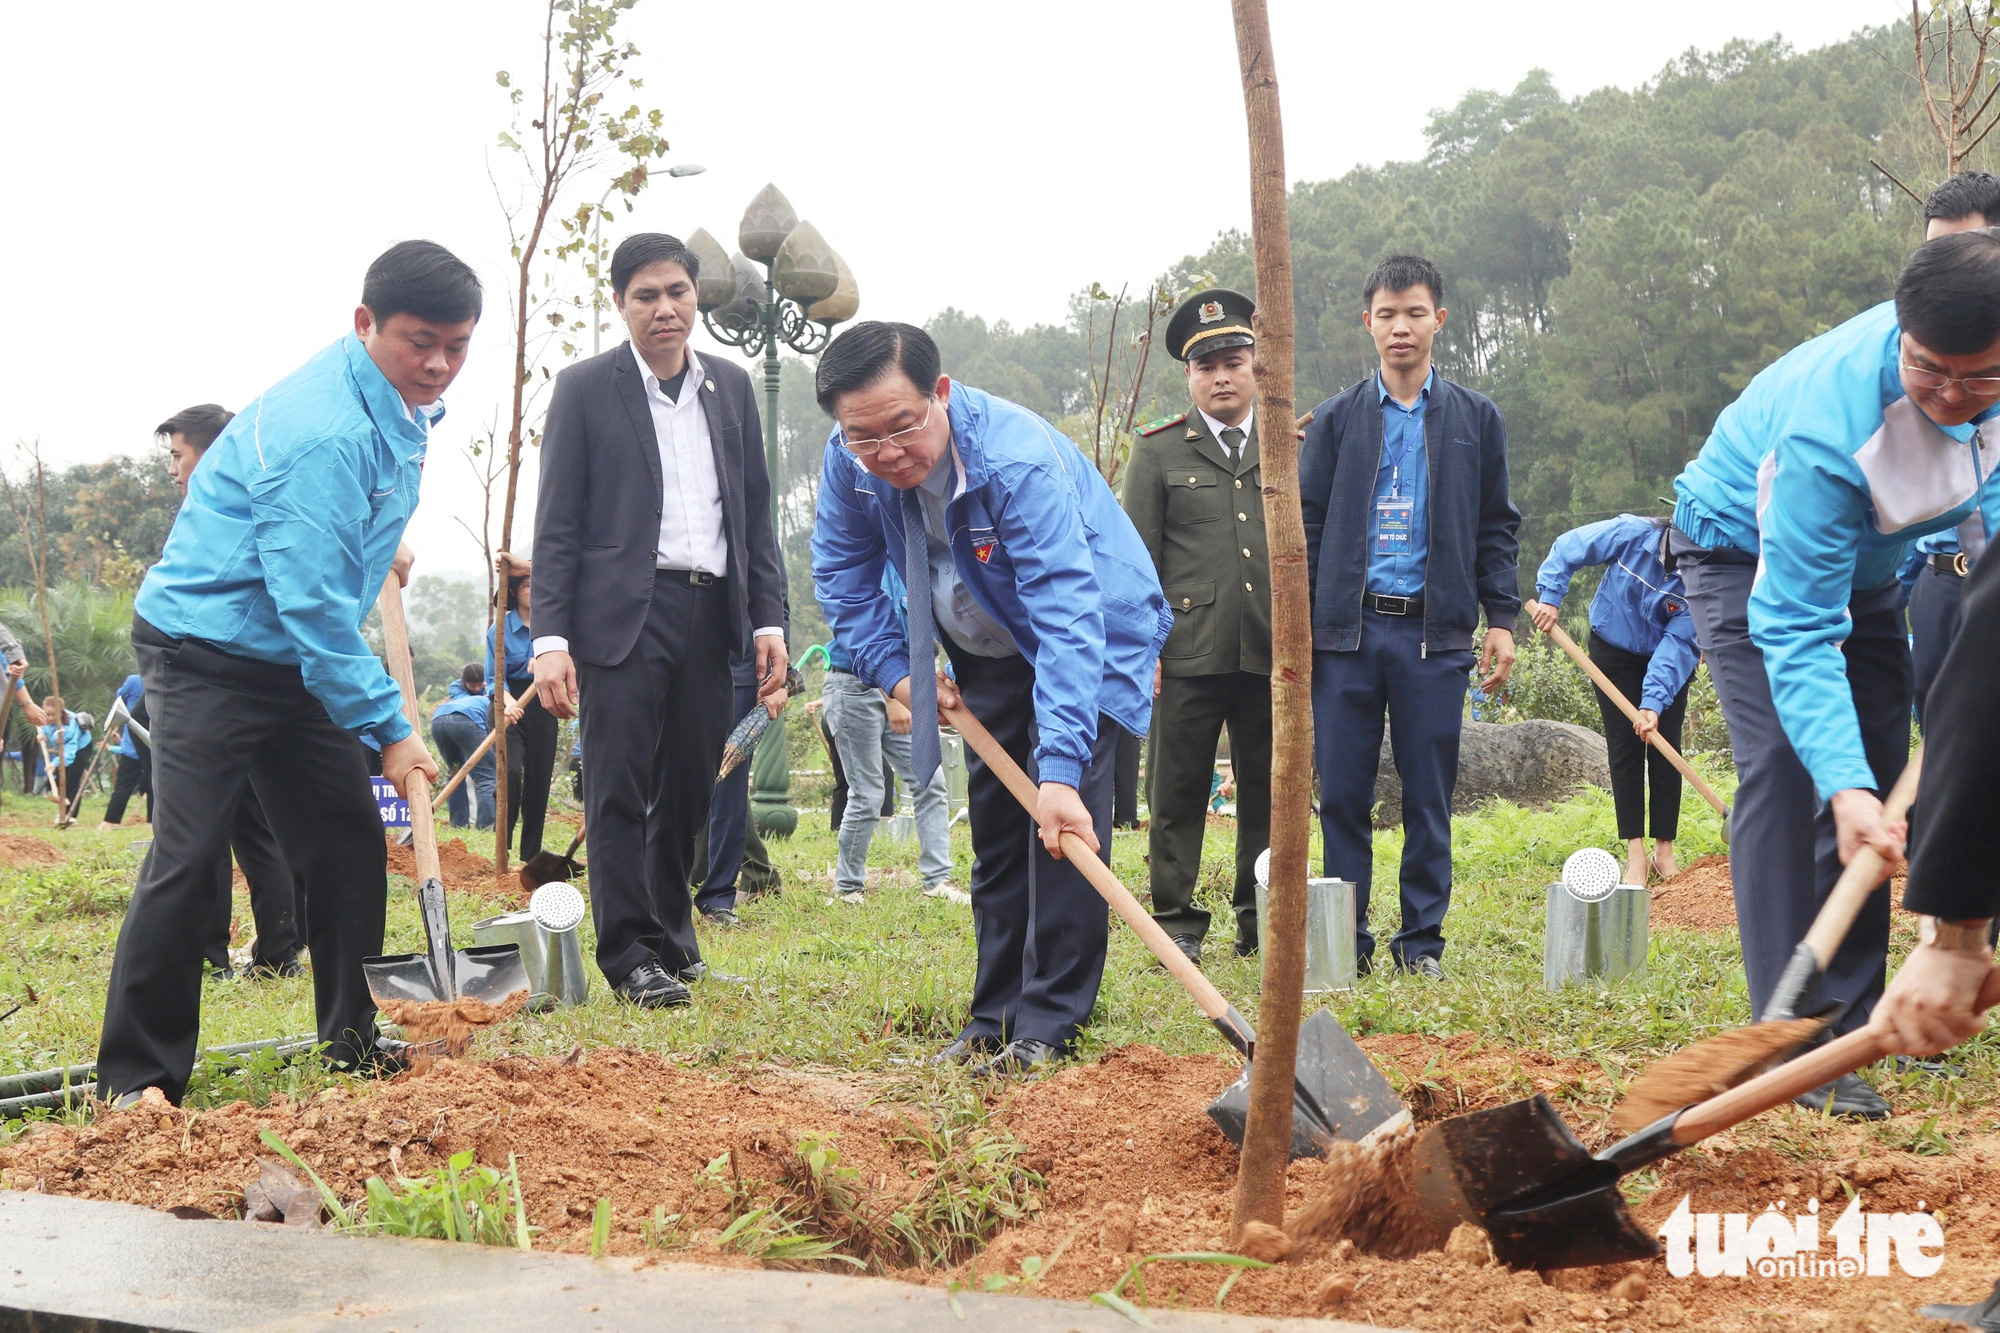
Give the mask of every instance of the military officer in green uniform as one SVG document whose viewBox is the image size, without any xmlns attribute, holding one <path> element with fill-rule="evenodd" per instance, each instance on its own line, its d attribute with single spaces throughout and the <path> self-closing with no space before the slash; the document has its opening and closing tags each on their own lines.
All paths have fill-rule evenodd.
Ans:
<svg viewBox="0 0 2000 1333">
<path fill-rule="evenodd" d="M 1150 871 L 1155 920 L 1197 964 L 1211 915 L 1193 903 L 1220 730 L 1227 724 L 1235 779 L 1238 830 L 1233 901 L 1238 955 L 1257 949 L 1254 860 L 1268 844 L 1271 753 L 1271 648 L 1268 562 L 1254 408 L 1252 300 L 1234 291 L 1210 288 L 1183 302 L 1166 326 L 1166 350 L 1185 363 L 1192 410 L 1140 428 L 1122 493 L 1124 505 L 1149 551 L 1176 622 L 1157 666 L 1155 710 L 1149 739 Z"/>
</svg>

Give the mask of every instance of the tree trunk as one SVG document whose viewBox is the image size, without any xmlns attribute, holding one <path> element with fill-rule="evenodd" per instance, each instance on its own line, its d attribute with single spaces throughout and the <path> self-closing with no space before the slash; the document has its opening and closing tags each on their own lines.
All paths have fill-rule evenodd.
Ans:
<svg viewBox="0 0 2000 1333">
<path fill-rule="evenodd" d="M 1233 1219 L 1238 1236 L 1249 1222 L 1282 1225 L 1291 1132 L 1296 1055 L 1302 1004 L 1311 767 L 1311 651 L 1309 597 L 1293 406 L 1294 313 L 1280 101 L 1265 0 L 1231 0 L 1248 128 L 1257 305 L 1255 363 L 1272 604 L 1273 767 L 1271 785 L 1271 858 L 1266 916 L 1259 924 L 1262 965 L 1262 1003 Z"/>
<path fill-rule="evenodd" d="M 45 473 L 36 444 L 36 460 L 38 551 L 33 562 L 37 583 L 37 597 L 44 634 L 50 680 L 50 693 L 63 703 L 49 611 L 46 566 L 46 500 Z M 58 732 L 56 752 L 48 761 L 50 785 L 57 795 L 57 822 L 60 826 L 67 816 L 66 771 L 61 762 L 66 740 L 66 729 L 60 708 L 54 722 Z"/>
</svg>

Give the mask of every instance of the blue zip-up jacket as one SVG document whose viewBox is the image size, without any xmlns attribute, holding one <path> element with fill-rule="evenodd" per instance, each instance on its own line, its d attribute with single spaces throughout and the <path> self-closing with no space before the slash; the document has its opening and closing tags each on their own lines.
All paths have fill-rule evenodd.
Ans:
<svg viewBox="0 0 2000 1333">
<path fill-rule="evenodd" d="M 361 625 L 377 598 L 418 498 L 427 438 L 426 424 L 406 412 L 399 394 L 376 367 L 357 337 L 349 333 L 267 391 L 232 420 L 195 469 L 161 559 L 148 573 L 135 602 L 136 613 L 170 638 L 194 638 L 241 657 L 300 667 L 305 685 L 338 724 L 387 746 L 411 734 L 398 687 L 362 636 Z"/>
<path fill-rule="evenodd" d="M 52 723 L 41 728 L 42 737 L 53 760 L 60 748 L 60 765 L 66 769 L 74 763 L 77 753 L 92 741 L 92 733 L 80 727 L 73 712 L 65 709 L 63 715 L 63 724 L 60 730 Z"/>
<path fill-rule="evenodd" d="M 1905 394 L 1899 378 L 1900 334 L 1893 302 L 1885 302 L 1792 350 L 1758 374 L 1719 418 L 1704 448 L 1677 480 L 1675 524 L 1703 547 L 1732 547 L 1761 556 L 1748 614 L 1751 637 L 1763 652 L 1779 721 L 1824 801 L 1840 790 L 1878 786 L 1865 754 L 1840 647 L 1850 630 L 1847 606 L 1854 590 L 1874 588 L 1895 577 L 1912 540 L 1955 526 L 1982 504 L 1990 528 L 2000 511 L 1991 477 L 1996 451 L 1973 424 L 1942 428 L 1929 420 Z"/>
<path fill-rule="evenodd" d="M 1638 706 L 1656 713 L 1666 713 L 1692 676 L 1699 662 L 1692 617 L 1679 575 L 1668 573 L 1661 561 L 1663 528 L 1642 517 L 1626 514 L 1572 530 L 1557 538 L 1536 576 L 1537 600 L 1558 608 L 1577 570 L 1595 564 L 1607 567 L 1590 607 L 1592 634 L 1627 652 L 1650 657 Z"/>
<path fill-rule="evenodd" d="M 947 406 L 958 485 L 946 508 L 955 566 L 975 601 L 1008 631 L 1035 671 L 1034 704 L 1040 737 L 1035 756 L 1041 780 L 1077 786 L 1090 757 L 1100 712 L 1138 736 L 1150 725 L 1153 665 L 1173 625 L 1150 556 L 1107 483 L 1071 442 L 1036 413 L 954 381 Z M 908 583 L 899 491 L 871 474 L 841 445 L 837 429 L 826 444 L 812 547 L 816 593 L 836 639 L 849 651 L 857 676 L 886 691 L 911 673 L 907 637 L 881 584 L 885 559 Z M 928 586 L 928 570 L 916 571 L 919 586 Z"/>
<path fill-rule="evenodd" d="M 899 632 L 907 634 L 907 590 L 895 565 L 885 562 L 883 567 L 882 590 L 894 609 Z M 846 652 L 837 635 L 831 637 L 827 647 L 828 667 L 832 670 L 854 674 L 853 658 Z"/>
<path fill-rule="evenodd" d="M 518 611 L 508 610 L 505 619 L 505 640 L 507 659 L 507 681 L 510 687 L 519 682 L 526 682 L 532 679 L 533 635 L 529 626 L 521 621 Z M 490 683 L 494 678 L 494 654 L 490 627 L 485 633 L 485 662 L 486 678 Z"/>
<path fill-rule="evenodd" d="M 135 714 L 143 699 L 143 683 L 139 674 L 135 673 L 128 676 L 117 692 L 117 697 L 125 701 L 127 714 Z M 121 740 L 114 752 L 120 756 L 137 759 L 136 737 L 127 725 L 121 729 Z"/>
<path fill-rule="evenodd" d="M 491 700 L 485 695 L 474 695 L 467 692 L 460 681 L 454 680 L 449 683 L 447 698 L 434 711 L 431 718 L 433 726 L 439 717 L 454 715 L 464 715 L 476 721 L 482 729 L 490 730 Z"/>
<path fill-rule="evenodd" d="M 1427 554 L 1423 587 L 1423 652 L 1470 649 L 1482 607 L 1489 626 L 1512 631 L 1519 609 L 1517 535 L 1520 517 L 1509 496 L 1505 425 L 1496 406 L 1484 396 L 1437 375 L 1424 414 Z M 1300 447 L 1300 492 L 1307 543 L 1314 651 L 1354 651 L 1359 647 L 1374 494 L 1385 436 L 1377 374 L 1372 375 L 1315 408 Z"/>
</svg>

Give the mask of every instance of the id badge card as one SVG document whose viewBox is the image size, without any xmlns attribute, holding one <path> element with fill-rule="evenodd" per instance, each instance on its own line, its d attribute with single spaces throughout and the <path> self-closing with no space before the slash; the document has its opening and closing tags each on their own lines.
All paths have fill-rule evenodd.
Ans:
<svg viewBox="0 0 2000 1333">
<path fill-rule="evenodd" d="M 1374 553 L 1384 555 L 1404 555 L 1410 552 L 1415 500 L 1410 498 L 1390 496 L 1375 501 L 1376 537 Z"/>
</svg>

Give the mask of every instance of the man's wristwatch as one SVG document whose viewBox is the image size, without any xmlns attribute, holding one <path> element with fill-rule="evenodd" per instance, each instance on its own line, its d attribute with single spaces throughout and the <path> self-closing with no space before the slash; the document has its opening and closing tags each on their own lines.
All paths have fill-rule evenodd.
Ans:
<svg viewBox="0 0 2000 1333">
<path fill-rule="evenodd" d="M 1989 957 L 1993 954 L 1991 919 L 1961 920 L 1945 920 L 1930 916 L 1919 916 L 1921 943 L 1941 950 L 1965 953 L 1973 953 Z"/>
</svg>

